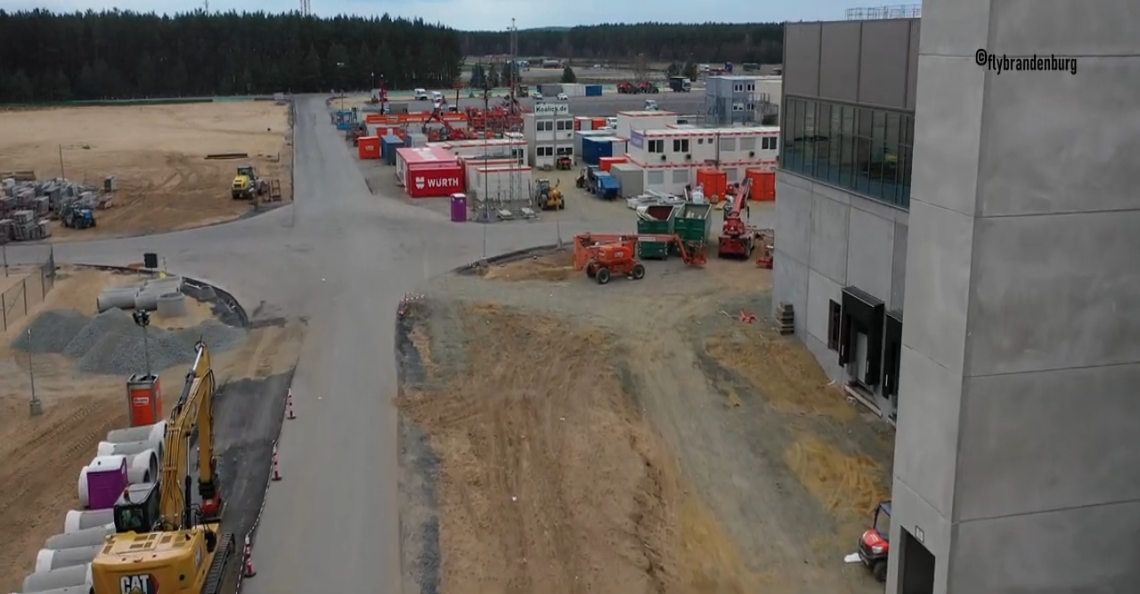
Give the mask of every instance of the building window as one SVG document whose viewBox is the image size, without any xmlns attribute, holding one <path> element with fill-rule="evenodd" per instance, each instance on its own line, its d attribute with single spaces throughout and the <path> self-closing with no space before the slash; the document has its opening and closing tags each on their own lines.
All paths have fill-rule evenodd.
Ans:
<svg viewBox="0 0 1140 594">
<path fill-rule="evenodd" d="M 564 120 L 556 120 L 556 130 L 561 131 L 572 130 L 572 123 Z"/>
<path fill-rule="evenodd" d="M 680 153 L 689 153 L 690 146 L 688 139 L 673 139 L 673 152 Z"/>
<path fill-rule="evenodd" d="M 549 146 L 540 146 L 536 148 L 536 152 L 537 156 L 542 157 L 548 157 L 553 156 L 553 147 Z"/>
<path fill-rule="evenodd" d="M 672 182 L 675 184 L 688 184 L 690 180 L 689 171 L 688 169 L 675 169 L 672 173 Z"/>
<path fill-rule="evenodd" d="M 785 102 L 785 113 L 782 128 L 782 144 L 781 167 L 787 170 L 810 177 L 901 208 L 909 208 L 914 119 L 912 114 L 897 111 L 867 108 L 822 101 L 811 101 L 789 96 Z"/>
<path fill-rule="evenodd" d="M 542 131 L 553 131 L 553 122 L 545 120 L 537 122 L 536 130 L 541 132 Z"/>
<path fill-rule="evenodd" d="M 736 92 L 742 92 L 743 90 L 743 85 L 738 83 L 739 84 L 735 84 L 733 90 Z"/>
<path fill-rule="evenodd" d="M 650 140 L 648 143 L 648 153 L 664 153 L 664 140 Z"/>
<path fill-rule="evenodd" d="M 829 301 L 828 335 L 827 344 L 828 349 L 835 351 L 839 350 L 840 343 L 842 314 L 841 305 L 834 301 Z"/>
<path fill-rule="evenodd" d="M 722 151 L 737 151 L 737 138 L 725 138 L 721 137 L 719 145 L 719 149 Z"/>
<path fill-rule="evenodd" d="M 573 147 L 568 146 L 566 147 L 558 147 L 556 151 L 558 156 L 573 156 Z"/>
<path fill-rule="evenodd" d="M 659 186 L 664 184 L 664 171 L 658 170 L 656 171 L 650 171 L 646 173 L 646 184 L 651 186 L 655 185 Z"/>
<path fill-rule="evenodd" d="M 746 137 L 740 139 L 739 146 L 740 151 L 754 151 L 756 147 L 756 137 Z M 768 149 L 768 142 L 769 138 L 765 137 L 761 138 L 763 148 Z"/>
<path fill-rule="evenodd" d="M 780 139 L 773 136 L 762 136 L 760 139 L 760 150 L 773 151 L 779 148 Z"/>
<path fill-rule="evenodd" d="M 749 83 L 747 86 L 747 90 L 749 91 L 753 91 L 755 90 L 755 86 L 754 83 Z"/>
</svg>

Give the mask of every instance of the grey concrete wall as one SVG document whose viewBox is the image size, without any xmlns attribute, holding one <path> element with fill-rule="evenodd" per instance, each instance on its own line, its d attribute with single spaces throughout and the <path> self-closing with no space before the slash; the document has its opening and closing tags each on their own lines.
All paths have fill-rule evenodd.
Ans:
<svg viewBox="0 0 1140 594">
<path fill-rule="evenodd" d="M 918 71 L 916 140 L 905 291 L 907 298 L 896 453 L 892 540 L 898 541 L 900 527 L 920 526 L 937 561 L 934 593 L 1120 593 L 1140 588 L 1140 484 L 1133 469 L 1140 467 L 1140 411 L 1136 395 L 1140 372 L 1140 273 L 1133 256 L 1140 251 L 1140 207 L 1132 171 L 1140 155 L 1140 123 L 1134 99 L 1140 77 L 1140 39 L 1134 33 L 1140 6 L 1128 0 L 1087 3 L 1021 0 L 989 1 L 926 0 Z M 1010 55 L 1049 54 L 1079 57 L 1079 72 L 1005 72 L 1000 77 L 975 66 L 973 54 L 979 48 Z M 899 593 L 897 558 L 893 557 L 886 592 Z M 1058 147 L 1066 147 L 1064 167 L 1053 165 Z"/>
<path fill-rule="evenodd" d="M 843 21 L 819 23 L 785 23 L 784 93 L 789 95 L 907 110 L 913 109 L 919 45 L 919 19 L 899 19 L 875 21 Z"/>
<path fill-rule="evenodd" d="M 908 213 L 791 173 L 780 171 L 777 175 L 777 187 L 773 303 L 790 302 L 795 310 L 796 334 L 807 346 L 830 377 L 839 382 L 847 382 L 848 374 L 838 363 L 838 353 L 827 348 L 830 301 L 841 302 L 841 292 L 844 286 L 855 286 L 882 300 L 889 310 L 901 310 L 903 306 L 907 251 Z M 877 404 L 888 413 L 892 410 L 889 403 L 876 393 Z"/>
</svg>

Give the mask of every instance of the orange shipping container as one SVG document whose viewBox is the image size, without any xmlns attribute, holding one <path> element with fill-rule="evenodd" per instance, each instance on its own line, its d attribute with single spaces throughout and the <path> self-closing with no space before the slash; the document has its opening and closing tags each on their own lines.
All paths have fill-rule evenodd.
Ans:
<svg viewBox="0 0 1140 594">
<path fill-rule="evenodd" d="M 746 177 L 750 182 L 751 186 L 750 191 L 750 199 L 757 201 L 771 201 L 775 200 L 775 172 L 770 170 L 758 169 L 750 169 L 746 171 Z"/>
<path fill-rule="evenodd" d="M 706 199 L 713 203 L 719 202 L 726 196 L 728 185 L 726 172 L 715 169 L 701 169 L 697 171 L 696 184 L 701 186 Z"/>
<path fill-rule="evenodd" d="M 609 172 L 613 164 L 626 163 L 627 159 L 624 157 L 601 157 L 599 160 L 599 167 L 602 171 Z"/>
<path fill-rule="evenodd" d="M 358 140 L 358 155 L 360 160 L 380 159 L 381 154 L 380 137 L 360 137 Z"/>
</svg>

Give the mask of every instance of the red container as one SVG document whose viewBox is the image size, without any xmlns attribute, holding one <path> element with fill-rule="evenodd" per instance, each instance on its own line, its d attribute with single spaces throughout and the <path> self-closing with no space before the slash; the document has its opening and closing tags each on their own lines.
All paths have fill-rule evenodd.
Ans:
<svg viewBox="0 0 1140 594">
<path fill-rule="evenodd" d="M 381 155 L 381 141 L 379 137 L 360 137 L 358 140 L 358 157 L 362 160 L 369 160 L 380 159 Z"/>
<path fill-rule="evenodd" d="M 757 201 L 774 201 L 776 197 L 775 192 L 775 172 L 770 170 L 762 169 L 750 169 L 746 171 L 746 178 L 751 182 L 750 195 L 751 199 Z"/>
<path fill-rule="evenodd" d="M 696 177 L 696 184 L 702 187 L 703 193 L 707 200 L 714 204 L 725 198 L 728 186 L 727 177 L 727 173 L 723 171 L 715 169 L 698 169 Z"/>
<path fill-rule="evenodd" d="M 413 198 L 448 197 L 455 193 L 461 193 L 464 189 L 464 168 L 456 161 L 446 164 L 408 164 L 407 175 L 405 186 L 407 193 Z"/>
<path fill-rule="evenodd" d="M 620 157 L 599 157 L 599 167 L 602 171 L 609 172 L 613 164 L 626 163 L 627 159 L 624 156 Z"/>
<path fill-rule="evenodd" d="M 603 117 L 604 118 L 592 118 L 592 130 L 599 130 L 607 127 L 608 125 L 607 119 Z"/>
<path fill-rule="evenodd" d="M 141 374 L 135 374 L 128 377 L 127 383 L 130 423 L 132 427 L 144 426 L 154 424 L 162 420 L 162 406 L 160 382 L 158 376 L 148 376 Z"/>
</svg>

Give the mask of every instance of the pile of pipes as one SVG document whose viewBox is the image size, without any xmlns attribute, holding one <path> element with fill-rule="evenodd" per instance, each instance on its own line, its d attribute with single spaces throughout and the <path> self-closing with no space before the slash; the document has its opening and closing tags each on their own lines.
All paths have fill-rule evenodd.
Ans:
<svg viewBox="0 0 1140 594">
<path fill-rule="evenodd" d="M 163 317 L 178 317 L 186 314 L 185 296 L 182 290 L 184 283 L 182 277 L 166 276 L 147 280 L 142 285 L 110 287 L 97 296 L 97 312 L 102 313 L 115 308 L 126 310 L 134 309 L 156 311 Z"/>
<path fill-rule="evenodd" d="M 167 424 L 163 421 L 155 424 L 110 431 L 98 446 L 96 458 L 81 470 L 78 485 L 80 509 L 67 512 L 62 533 L 49 537 L 37 555 L 35 571 L 25 578 L 21 592 L 25 594 L 59 594 L 90 591 L 93 586 L 91 563 L 102 549 L 107 537 L 115 533 L 113 506 L 128 485 L 158 482 Z"/>
<path fill-rule="evenodd" d="M 43 239 L 50 236 L 50 224 L 46 222 L 49 218 L 58 216 L 69 208 L 80 208 L 101 209 L 111 206 L 118 184 L 117 177 L 111 176 L 104 179 L 102 188 L 76 183 L 63 178 L 44 180 L 29 180 L 25 177 L 3 177 L 0 181 L 0 244 L 9 240 L 28 241 Z"/>
</svg>

